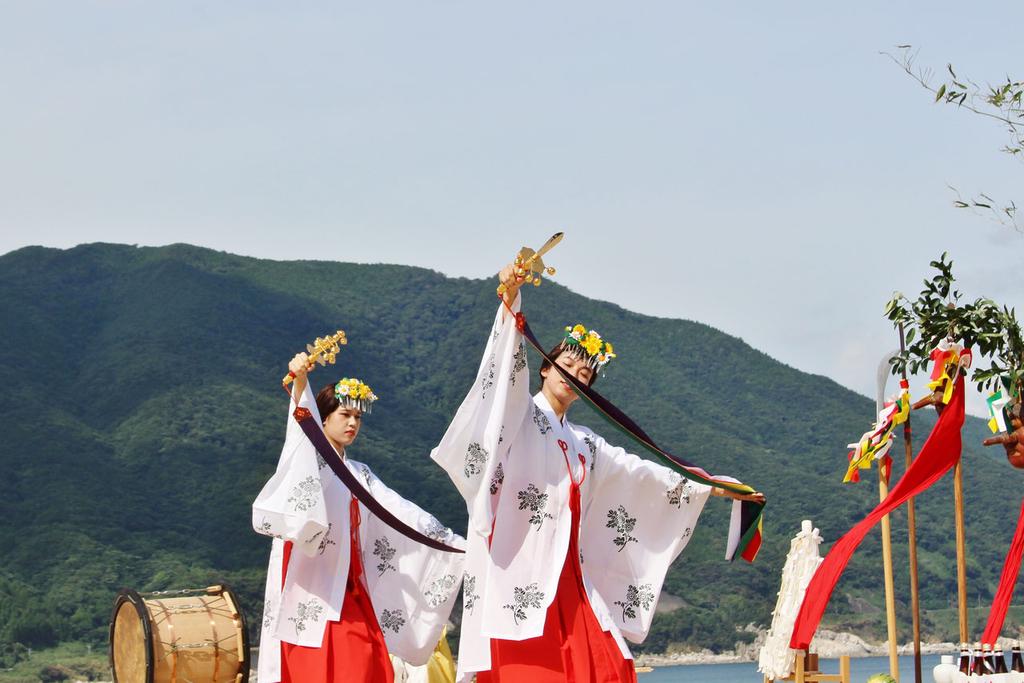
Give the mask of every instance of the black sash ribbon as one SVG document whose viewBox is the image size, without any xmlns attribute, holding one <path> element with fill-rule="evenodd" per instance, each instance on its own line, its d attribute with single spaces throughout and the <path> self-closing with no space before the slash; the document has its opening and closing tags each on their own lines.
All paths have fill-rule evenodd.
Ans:
<svg viewBox="0 0 1024 683">
<path fill-rule="evenodd" d="M 371 512 L 392 529 L 406 537 L 433 549 L 451 553 L 464 553 L 465 551 L 448 545 L 437 539 L 428 536 L 407 524 L 388 510 L 366 489 L 355 475 L 348 469 L 326 437 L 321 427 L 307 408 L 297 407 L 293 412 L 293 416 L 320 456 L 357 499 Z"/>
<path fill-rule="evenodd" d="M 744 494 L 753 493 L 754 489 L 745 484 L 721 480 L 694 464 L 661 448 L 636 422 L 610 401 L 572 375 L 562 370 L 541 346 L 529 325 L 523 313 L 514 313 L 516 328 L 535 350 L 554 367 L 558 369 L 563 378 L 571 384 L 578 395 L 594 408 L 600 416 L 621 432 L 638 442 L 670 468 L 700 483 Z M 740 543 L 736 553 L 742 553 L 748 546 L 754 555 L 760 543 L 760 528 L 764 504 L 756 501 L 741 501 Z M 744 559 L 753 560 L 752 556 L 744 554 Z"/>
</svg>

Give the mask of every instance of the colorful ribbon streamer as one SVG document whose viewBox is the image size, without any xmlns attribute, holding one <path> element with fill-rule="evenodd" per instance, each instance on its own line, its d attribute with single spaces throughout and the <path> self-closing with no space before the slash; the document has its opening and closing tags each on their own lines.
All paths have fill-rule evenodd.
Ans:
<svg viewBox="0 0 1024 683">
<path fill-rule="evenodd" d="M 943 404 L 949 404 L 953 393 L 955 384 L 953 380 L 961 368 L 970 368 L 972 360 L 972 353 L 970 349 L 965 349 L 957 343 L 944 339 L 931 353 L 933 364 L 929 382 L 927 386 L 932 393 L 941 390 L 942 394 L 941 400 Z"/>
<path fill-rule="evenodd" d="M 1006 432 L 1010 431 L 1007 425 L 1011 423 L 1007 407 L 1011 403 L 1012 399 L 1007 378 L 1001 377 L 999 381 L 1000 387 L 988 396 L 986 401 L 990 415 L 988 423 L 990 430 L 994 433 Z"/>
<path fill-rule="evenodd" d="M 871 429 L 864 433 L 858 442 L 847 446 L 852 449 L 848 456 L 849 464 L 843 483 L 856 482 L 860 480 L 859 469 L 869 469 L 873 461 L 882 460 L 883 472 L 887 483 L 891 472 L 891 459 L 888 454 L 893 442 L 893 433 L 896 426 L 906 422 L 910 413 L 910 400 L 907 380 L 900 380 L 901 389 L 899 393 L 885 405 Z"/>
</svg>

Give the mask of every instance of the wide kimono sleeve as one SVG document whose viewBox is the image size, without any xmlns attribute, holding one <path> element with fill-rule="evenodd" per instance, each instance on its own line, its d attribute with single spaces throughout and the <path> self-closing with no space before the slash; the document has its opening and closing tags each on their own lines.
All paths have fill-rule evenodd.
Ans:
<svg viewBox="0 0 1024 683">
<path fill-rule="evenodd" d="M 688 543 L 699 516 L 711 492 L 709 486 L 690 481 L 674 471 L 610 445 L 601 437 L 586 429 L 585 440 L 593 455 L 592 488 L 586 501 L 581 532 L 581 546 L 585 576 L 597 592 L 624 636 L 636 643 L 642 642 L 649 631 L 664 579 L 670 565 Z"/>
<path fill-rule="evenodd" d="M 429 659 L 448 620 L 462 582 L 465 554 L 446 552 L 430 548 L 399 533 L 371 515 L 361 527 L 362 562 L 372 603 L 390 652 L 415 665 L 425 664 Z M 460 549 L 465 549 L 465 541 L 432 516 L 385 485 L 365 465 L 353 463 L 354 469 L 365 478 L 372 495 L 399 518 L 428 536 Z"/>
<path fill-rule="evenodd" d="M 490 534 L 495 498 L 500 487 L 492 484 L 503 479 L 504 461 L 532 402 L 529 392 L 529 380 L 525 345 L 516 327 L 514 313 L 518 312 L 521 298 L 517 296 L 510 313 L 503 305 L 499 307 L 475 381 L 439 444 L 431 453 L 432 459 L 444 468 L 465 500 L 470 519 L 470 528 L 483 535 Z"/>
<path fill-rule="evenodd" d="M 285 441 L 276 471 L 260 492 L 252 506 L 252 527 L 259 533 L 292 542 L 294 547 L 312 557 L 318 553 L 320 537 L 329 530 L 328 515 L 321 480 L 321 470 L 315 448 L 292 417 L 291 412 L 294 406 L 290 401 Z M 299 399 L 299 405 L 310 410 L 316 420 L 320 419 L 312 393 L 308 384 Z"/>
</svg>

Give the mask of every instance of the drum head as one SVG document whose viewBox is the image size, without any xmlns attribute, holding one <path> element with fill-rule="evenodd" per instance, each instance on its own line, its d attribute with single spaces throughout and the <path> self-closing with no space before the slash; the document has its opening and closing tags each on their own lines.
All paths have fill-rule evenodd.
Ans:
<svg viewBox="0 0 1024 683">
<path fill-rule="evenodd" d="M 116 597 L 110 624 L 110 663 L 114 683 L 247 683 L 250 675 L 250 653 L 245 619 L 234 593 L 226 586 L 217 585 L 202 589 L 186 589 L 141 594 L 129 589 L 122 589 Z"/>
<path fill-rule="evenodd" d="M 115 601 L 110 628 L 110 662 L 114 683 L 152 683 L 152 666 L 151 633 L 148 616 L 142 598 L 134 591 L 126 589 L 120 591 Z"/>
</svg>

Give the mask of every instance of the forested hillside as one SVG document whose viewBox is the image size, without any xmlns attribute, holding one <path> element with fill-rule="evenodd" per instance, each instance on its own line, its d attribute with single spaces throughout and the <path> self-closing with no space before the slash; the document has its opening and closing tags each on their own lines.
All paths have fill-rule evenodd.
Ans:
<svg viewBox="0 0 1024 683">
<path fill-rule="evenodd" d="M 444 473 L 427 458 L 473 378 L 497 302 L 492 281 L 447 278 L 433 271 L 403 266 L 257 260 L 183 245 L 155 248 L 93 243 L 68 250 L 28 248 L 0 256 L 0 407 L 4 439 L 0 459 L 0 643 L 39 647 L 66 640 L 104 642 L 113 595 L 123 585 L 143 590 L 188 587 L 226 579 L 240 592 L 252 623 L 258 621 L 268 540 L 250 531 L 249 504 L 276 464 L 287 409 L 280 383 L 287 360 L 313 338 L 343 327 L 350 340 L 337 367 L 315 371 L 315 385 L 349 373 L 367 379 L 381 398 L 352 451 L 393 487 L 457 529 L 465 529 L 465 508 Z M 734 475 L 766 492 L 765 545 L 756 564 L 723 562 L 728 505 L 711 500 L 691 544 L 668 576 L 666 590 L 685 600 L 685 609 L 658 617 L 646 648 L 658 650 L 677 644 L 728 648 L 737 638 L 736 626 L 768 622 L 790 538 L 807 517 L 832 541 L 878 501 L 873 471 L 862 485 L 842 485 L 846 444 L 865 430 L 873 417 L 873 402 L 826 379 L 787 367 L 728 335 L 696 322 L 642 316 L 550 283 L 525 292 L 524 311 L 546 344 L 557 341 L 565 324 L 582 320 L 614 342 L 619 358 L 596 387 L 637 419 L 661 444 L 716 473 Z M 983 422 L 971 418 L 965 433 L 971 597 L 984 601 L 994 589 L 1019 503 L 1020 475 L 995 451 L 982 450 Z M 942 608 L 956 591 L 949 477 L 921 499 L 918 516 L 923 598 L 926 607 Z M 830 617 L 871 632 L 882 620 L 872 611 L 882 602 L 878 536 L 874 533 L 855 557 L 829 610 Z M 630 447 L 582 406 L 571 417 Z M 926 434 L 932 420 L 914 415 L 918 440 Z M 897 541 L 906 539 L 903 511 L 893 522 Z M 906 569 L 898 564 L 898 592 L 906 599 Z M 926 628 L 953 633 L 953 624 L 934 623 Z M 779 316 L 800 315 L 779 305 Z"/>
</svg>

